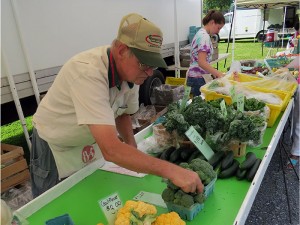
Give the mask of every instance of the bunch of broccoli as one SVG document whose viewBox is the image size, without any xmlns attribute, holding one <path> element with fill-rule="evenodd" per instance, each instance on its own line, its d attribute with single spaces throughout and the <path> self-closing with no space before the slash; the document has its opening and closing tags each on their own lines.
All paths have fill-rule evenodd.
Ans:
<svg viewBox="0 0 300 225">
<path fill-rule="evenodd" d="M 205 200 L 205 196 L 204 193 L 186 193 L 184 192 L 178 187 L 168 180 L 167 183 L 167 188 L 163 191 L 162 195 L 163 201 L 168 202 L 188 208 L 190 208 L 193 204 L 198 203 L 202 204 Z M 199 158 L 195 158 L 189 163 L 180 163 L 179 165 L 184 168 L 195 171 L 199 176 L 202 182 L 205 186 L 211 182 L 217 175 L 212 166 L 206 161 Z"/>
<path fill-rule="evenodd" d="M 179 188 L 173 189 L 172 188 L 168 186 L 162 193 L 162 197 L 165 202 L 172 203 L 177 205 L 182 206 L 186 208 L 190 208 L 192 206 L 196 203 L 202 204 L 205 200 L 205 195 L 202 193 L 189 193 L 189 194 L 184 192 L 180 189 Z M 174 184 L 172 187 L 176 188 L 175 187 Z"/>
</svg>

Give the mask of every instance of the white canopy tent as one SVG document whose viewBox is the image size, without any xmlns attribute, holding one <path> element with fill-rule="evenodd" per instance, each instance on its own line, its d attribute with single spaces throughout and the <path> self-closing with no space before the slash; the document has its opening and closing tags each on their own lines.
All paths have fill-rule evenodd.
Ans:
<svg viewBox="0 0 300 225">
<path fill-rule="evenodd" d="M 264 9 L 264 20 L 265 22 L 265 10 L 269 8 L 279 8 L 288 6 L 292 6 L 299 7 L 299 1 L 297 0 L 235 0 L 235 4 L 234 15 L 237 7 L 244 8 L 249 8 Z M 234 59 L 234 45 L 235 35 L 233 34 L 233 45 L 232 50 L 233 48 L 232 57 L 232 62 Z M 262 55 L 263 53 L 263 48 L 264 44 L 262 41 Z M 235 24 L 235 18 L 232 19 L 234 19 L 233 26 L 234 28 Z M 264 22 L 263 28 L 263 31 L 265 28 L 265 24 Z M 283 24 L 283 28 L 285 25 L 286 24 Z M 233 28 L 233 33 L 234 33 L 235 28 L 234 30 Z"/>
<path fill-rule="evenodd" d="M 238 7 L 251 8 L 258 8 L 262 9 L 269 8 L 276 8 L 288 6 L 294 6 L 299 7 L 299 2 L 298 0 L 294 1 L 296 0 L 236 0 L 236 4 Z"/>
</svg>

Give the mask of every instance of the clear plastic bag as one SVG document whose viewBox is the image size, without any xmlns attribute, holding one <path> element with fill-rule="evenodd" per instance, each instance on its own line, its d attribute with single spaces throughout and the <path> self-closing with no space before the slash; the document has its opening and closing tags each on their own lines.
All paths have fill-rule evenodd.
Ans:
<svg viewBox="0 0 300 225">
<path fill-rule="evenodd" d="M 152 94 L 150 99 L 152 104 L 157 105 L 165 106 L 173 102 L 175 102 L 183 98 L 184 94 L 184 85 L 176 86 L 165 84 L 163 84 L 153 89 Z"/>
<path fill-rule="evenodd" d="M 244 85 L 248 86 L 252 86 L 259 87 L 267 89 L 273 90 L 292 91 L 290 90 L 296 91 L 295 87 L 297 86 L 297 82 L 293 75 L 291 73 L 288 68 L 281 68 L 276 71 L 277 72 L 272 73 L 269 75 L 264 77 L 264 79 L 255 80 L 250 82 L 243 82 Z"/>
<path fill-rule="evenodd" d="M 153 125 L 153 135 L 157 144 L 160 149 L 166 149 L 172 146 L 174 146 L 174 135 L 173 135 L 167 131 L 165 127 L 160 123 L 159 124 Z"/>
<path fill-rule="evenodd" d="M 26 204 L 33 199 L 32 195 L 30 182 L 27 182 L 19 188 L 12 188 L 1 195 L 1 198 L 5 200 L 7 204 L 11 207 L 12 210 L 16 210 Z"/>
<path fill-rule="evenodd" d="M 267 93 L 258 91 L 251 89 L 251 87 L 244 83 L 249 83 L 251 82 L 235 83 L 235 84 L 229 81 L 227 76 L 224 77 L 216 80 L 214 80 L 205 85 L 201 87 L 201 89 L 206 88 L 209 90 L 215 91 L 215 92 L 229 96 L 230 96 L 230 90 L 234 84 L 235 88 L 235 93 L 238 94 L 242 94 L 247 98 L 255 98 L 266 103 L 277 105 L 281 105 L 282 101 L 282 100 L 279 96 L 274 93 Z"/>
</svg>

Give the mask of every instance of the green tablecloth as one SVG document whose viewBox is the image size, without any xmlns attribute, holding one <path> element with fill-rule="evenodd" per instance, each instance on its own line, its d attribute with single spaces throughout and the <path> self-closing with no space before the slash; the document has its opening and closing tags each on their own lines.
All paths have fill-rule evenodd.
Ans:
<svg viewBox="0 0 300 225">
<path fill-rule="evenodd" d="M 40 225 L 44 224 L 46 220 L 53 218 L 68 212 L 76 225 L 95 225 L 100 222 L 107 224 L 106 219 L 99 205 L 98 201 L 116 192 L 118 193 L 123 203 L 131 199 L 141 191 L 145 191 L 160 194 L 167 185 L 162 182 L 160 177 L 150 175 L 140 178 L 117 174 L 100 170 L 97 170 L 89 176 L 85 178 L 62 195 L 41 208 L 27 219 L 32 225 Z M 197 215 L 193 221 L 187 221 L 187 224 L 208 225 L 222 225 L 233 224 L 238 212 L 247 193 L 251 183 L 245 180 L 239 181 L 234 177 L 229 179 L 217 180 L 214 192 L 206 201 L 204 209 Z M 265 154 L 266 148 L 269 144 L 278 125 L 281 115 L 275 124 L 272 128 L 267 128 L 264 137 L 263 144 L 258 148 L 251 148 L 247 147 L 247 151 L 253 151 L 258 157 L 262 158 Z M 167 209 L 157 207 L 159 213 L 167 212 Z M 238 159 L 243 160 L 243 157 Z"/>
</svg>

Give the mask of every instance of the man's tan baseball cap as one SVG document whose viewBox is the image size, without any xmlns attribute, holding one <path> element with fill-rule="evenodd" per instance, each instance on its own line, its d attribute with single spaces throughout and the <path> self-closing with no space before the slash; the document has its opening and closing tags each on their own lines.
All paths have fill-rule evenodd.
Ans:
<svg viewBox="0 0 300 225">
<path fill-rule="evenodd" d="M 149 66 L 167 68 L 166 64 L 160 53 L 163 40 L 163 35 L 160 29 L 154 24 L 140 15 L 135 13 L 133 13 L 123 17 L 121 21 L 118 33 L 117 39 L 128 46 L 141 63 Z"/>
</svg>

